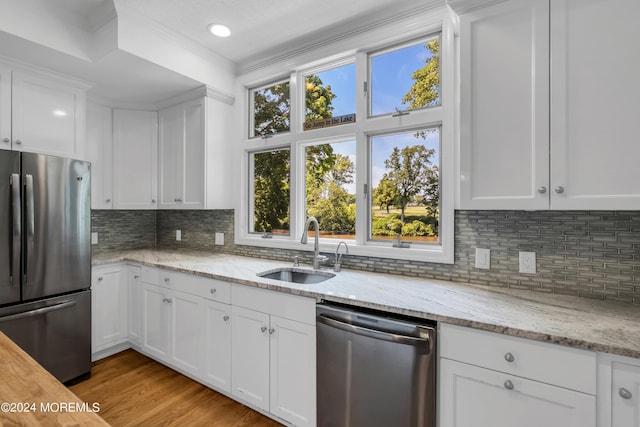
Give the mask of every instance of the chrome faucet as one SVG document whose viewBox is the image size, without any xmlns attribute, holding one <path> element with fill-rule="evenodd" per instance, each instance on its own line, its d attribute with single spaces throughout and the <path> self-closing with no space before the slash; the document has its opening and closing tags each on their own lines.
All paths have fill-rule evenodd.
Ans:
<svg viewBox="0 0 640 427">
<path fill-rule="evenodd" d="M 345 241 L 340 241 L 337 246 L 335 254 L 335 258 L 334 269 L 335 272 L 339 272 L 341 268 L 341 264 L 342 254 L 339 253 L 339 248 L 340 250 L 341 245 L 344 245 L 346 254 L 349 254 L 349 250 L 348 246 Z"/>
<path fill-rule="evenodd" d="M 306 222 L 301 240 L 299 241 L 303 244 L 307 244 L 308 240 L 308 229 L 310 224 L 314 224 L 314 248 L 313 269 L 319 269 L 321 262 L 326 261 L 327 257 L 319 255 L 319 225 L 315 217 L 309 217 Z"/>
</svg>

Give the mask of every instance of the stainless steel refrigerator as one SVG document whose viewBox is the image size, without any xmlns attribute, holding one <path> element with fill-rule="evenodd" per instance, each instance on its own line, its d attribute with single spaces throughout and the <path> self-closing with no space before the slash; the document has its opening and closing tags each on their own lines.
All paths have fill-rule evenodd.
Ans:
<svg viewBox="0 0 640 427">
<path fill-rule="evenodd" d="M 91 299 L 90 290 L 91 268 L 90 227 L 90 163 L 81 161 L 38 154 L 0 150 L 0 330 L 28 353 L 46 369 L 63 383 L 90 375 L 91 361 Z"/>
</svg>

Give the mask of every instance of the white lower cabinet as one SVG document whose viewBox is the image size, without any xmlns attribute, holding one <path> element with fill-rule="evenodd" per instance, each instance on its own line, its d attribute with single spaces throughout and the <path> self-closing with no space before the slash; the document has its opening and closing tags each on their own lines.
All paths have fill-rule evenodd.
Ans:
<svg viewBox="0 0 640 427">
<path fill-rule="evenodd" d="M 129 265 L 127 268 L 128 304 L 128 337 L 130 342 L 135 345 L 140 345 L 141 327 L 141 269 L 139 266 Z"/>
<path fill-rule="evenodd" d="M 211 386 L 228 393 L 231 393 L 231 367 L 232 363 L 231 348 L 231 309 L 230 305 L 211 300 L 205 300 L 204 305 L 204 342 L 205 346 L 202 378 L 205 383 Z"/>
<path fill-rule="evenodd" d="M 169 297 L 169 289 L 147 283 L 143 283 L 141 287 L 142 317 L 142 334 L 141 347 L 143 351 L 157 360 L 165 362 L 169 362 L 170 326 L 171 328 L 170 317 L 171 313 L 169 305 L 171 301 Z"/>
<path fill-rule="evenodd" d="M 92 353 L 96 353 L 118 344 L 127 341 L 127 302 L 128 298 L 126 282 L 123 278 L 123 270 L 121 265 L 110 265 L 92 268 Z"/>
<path fill-rule="evenodd" d="M 202 298 L 186 293 L 172 290 L 169 305 L 171 310 L 170 317 L 172 326 L 170 333 L 170 348 L 171 360 L 175 366 L 194 376 L 198 377 L 202 369 L 203 331 L 202 315 L 203 303 Z"/>
<path fill-rule="evenodd" d="M 598 357 L 598 427 L 640 427 L 640 360 L 600 353 Z"/>
<path fill-rule="evenodd" d="M 439 411 L 440 427 L 536 427 L 540 426 L 557 427 L 596 427 L 596 355 L 592 352 L 446 324 L 440 324 L 439 397 Z"/>
<path fill-rule="evenodd" d="M 268 412 L 289 423 L 299 426 L 314 426 L 316 422 L 316 369 L 315 300 L 308 298 L 289 295 L 239 285 L 232 287 L 232 394 L 247 403 Z"/>
</svg>

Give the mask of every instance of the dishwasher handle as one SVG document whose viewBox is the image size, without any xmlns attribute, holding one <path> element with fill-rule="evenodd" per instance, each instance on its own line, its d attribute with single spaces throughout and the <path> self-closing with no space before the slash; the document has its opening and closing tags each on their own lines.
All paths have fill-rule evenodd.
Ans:
<svg viewBox="0 0 640 427">
<path fill-rule="evenodd" d="M 430 345 L 430 337 L 421 338 L 380 331 L 348 323 L 343 322 L 327 317 L 323 314 L 319 314 L 316 319 L 319 323 L 345 331 L 372 338 L 391 342 L 416 346 Z"/>
</svg>

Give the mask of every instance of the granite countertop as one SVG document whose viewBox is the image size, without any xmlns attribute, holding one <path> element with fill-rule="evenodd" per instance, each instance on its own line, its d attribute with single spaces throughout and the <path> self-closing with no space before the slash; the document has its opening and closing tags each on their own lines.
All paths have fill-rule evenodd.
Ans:
<svg viewBox="0 0 640 427">
<path fill-rule="evenodd" d="M 280 261 L 201 252 L 152 250 L 116 251 L 94 255 L 93 265 L 121 262 L 133 262 L 257 287 L 329 301 L 338 302 L 464 326 L 584 349 L 640 358 L 640 307 L 623 303 L 536 292 L 479 286 L 445 281 L 366 272 L 344 269 L 329 280 L 315 284 L 296 284 L 258 277 L 256 273 L 293 264 Z"/>
</svg>

